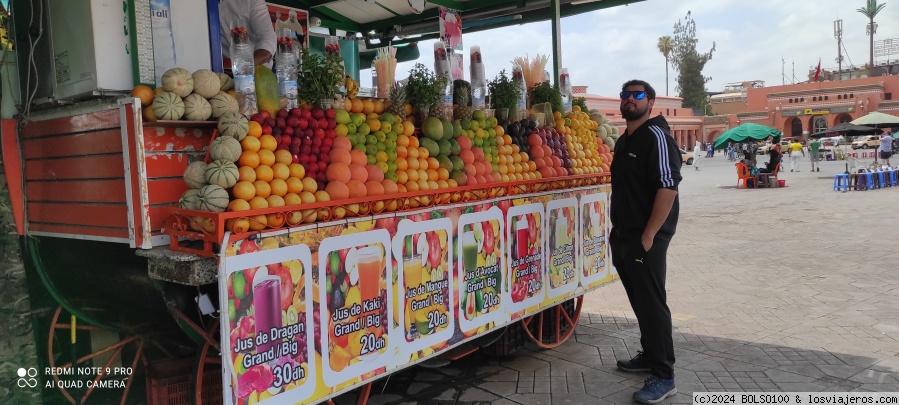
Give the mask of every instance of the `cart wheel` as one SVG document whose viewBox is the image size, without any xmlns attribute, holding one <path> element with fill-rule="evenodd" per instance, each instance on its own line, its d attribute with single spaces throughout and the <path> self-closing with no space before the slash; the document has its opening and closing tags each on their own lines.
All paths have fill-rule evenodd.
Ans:
<svg viewBox="0 0 899 405">
<path fill-rule="evenodd" d="M 68 323 L 60 323 L 60 317 L 64 309 L 60 306 L 56 311 L 51 322 L 48 341 L 48 357 L 49 367 L 63 369 L 81 366 L 99 356 L 112 352 L 112 354 L 102 367 L 103 370 L 111 368 L 115 360 L 121 356 L 124 348 L 131 344 L 136 346 L 134 358 L 131 364 L 132 376 L 139 363 L 146 365 L 146 360 L 143 352 L 144 340 L 137 336 L 129 336 L 116 343 L 97 350 L 80 358 L 76 356 L 70 339 L 60 339 L 55 335 L 62 330 L 72 330 L 72 325 Z M 60 381 L 58 373 L 52 373 L 55 384 L 69 403 L 78 404 L 86 403 L 98 382 L 104 378 L 106 374 L 99 374 L 93 377 L 93 384 L 86 390 L 81 398 L 76 400 Z M 128 378 L 120 400 L 120 404 L 125 404 L 134 378 Z M 88 325 L 75 324 L 75 331 L 99 331 L 104 329 Z M 56 363 L 59 356 L 66 356 L 71 354 L 73 361 L 63 364 Z"/>
<path fill-rule="evenodd" d="M 566 341 L 574 333 L 582 307 L 584 297 L 580 296 L 546 309 L 536 314 L 521 320 L 524 331 L 539 347 L 546 349 L 551 349 L 559 346 Z"/>
<path fill-rule="evenodd" d="M 222 358 L 219 345 L 216 338 L 219 326 L 219 321 L 217 318 L 211 326 L 206 336 L 213 338 L 205 340 L 198 350 L 195 371 L 192 376 L 191 384 L 194 391 L 193 398 L 193 404 L 198 405 L 206 405 L 219 404 L 223 403 L 222 392 Z"/>
</svg>

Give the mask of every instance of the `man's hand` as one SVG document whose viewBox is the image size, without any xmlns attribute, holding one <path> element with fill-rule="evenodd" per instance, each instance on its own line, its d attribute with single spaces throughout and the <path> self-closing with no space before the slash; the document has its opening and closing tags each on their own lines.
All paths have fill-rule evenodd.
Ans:
<svg viewBox="0 0 899 405">
<path fill-rule="evenodd" d="M 641 237 L 641 242 L 646 252 L 649 252 L 653 245 L 654 241 L 654 234 L 649 234 L 646 232 L 644 232 Z"/>
</svg>

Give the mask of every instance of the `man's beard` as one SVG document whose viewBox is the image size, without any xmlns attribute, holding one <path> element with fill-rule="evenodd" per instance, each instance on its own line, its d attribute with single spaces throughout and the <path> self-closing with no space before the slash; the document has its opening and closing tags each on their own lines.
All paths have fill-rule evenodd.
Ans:
<svg viewBox="0 0 899 405">
<path fill-rule="evenodd" d="M 634 106 L 633 110 L 626 109 L 623 105 L 620 109 L 623 118 L 627 121 L 633 121 L 642 118 L 649 110 L 648 106 L 642 109 L 638 106 Z"/>
</svg>

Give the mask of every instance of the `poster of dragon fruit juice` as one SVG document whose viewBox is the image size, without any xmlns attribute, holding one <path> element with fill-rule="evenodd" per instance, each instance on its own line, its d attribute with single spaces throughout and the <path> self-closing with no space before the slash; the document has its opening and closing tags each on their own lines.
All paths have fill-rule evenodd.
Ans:
<svg viewBox="0 0 899 405">
<path fill-rule="evenodd" d="M 223 366 L 231 369 L 231 380 L 224 383 L 231 386 L 225 395 L 231 403 L 257 402 L 276 396 L 295 402 L 308 398 L 314 389 L 316 368 L 312 360 L 314 334 L 310 333 L 312 323 L 307 310 L 312 294 L 308 277 L 311 267 L 311 255 L 308 246 L 280 244 L 277 239 L 272 238 L 262 244 L 246 240 L 242 241 L 237 250 L 238 255 L 227 257 L 224 261 L 226 284 L 227 316 L 222 318 L 223 332 L 228 331 L 227 353 L 223 353 Z"/>
<path fill-rule="evenodd" d="M 608 194 L 604 192 L 597 192 L 593 193 L 585 193 L 581 199 L 579 242 L 581 246 L 580 253 L 582 284 L 588 288 L 606 281 L 611 280 L 612 276 L 609 271 L 611 264 L 608 247 L 608 234 L 609 230 L 608 219 L 606 214 Z"/>
<path fill-rule="evenodd" d="M 514 313 L 538 304 L 543 301 L 546 281 L 545 274 L 544 245 L 544 204 L 533 199 L 525 198 L 522 204 L 510 207 L 506 215 L 507 243 L 506 248 L 507 274 L 510 298 L 509 311 Z"/>
</svg>

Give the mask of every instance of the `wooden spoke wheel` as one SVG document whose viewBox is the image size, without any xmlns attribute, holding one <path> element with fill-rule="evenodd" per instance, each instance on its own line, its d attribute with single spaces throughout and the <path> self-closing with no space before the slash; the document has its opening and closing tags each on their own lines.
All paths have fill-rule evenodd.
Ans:
<svg viewBox="0 0 899 405">
<path fill-rule="evenodd" d="M 105 378 L 123 379 L 127 377 L 124 390 L 121 395 L 120 404 L 128 403 L 128 396 L 133 380 L 134 370 L 141 364 L 146 365 L 146 359 L 144 355 L 144 340 L 137 336 L 131 336 L 123 338 L 116 343 L 98 349 L 88 354 L 78 357 L 77 347 L 69 336 L 75 335 L 77 331 L 100 331 L 105 329 L 89 325 L 81 325 L 75 322 L 74 331 L 72 323 L 62 323 L 60 318 L 64 309 L 60 306 L 56 310 L 50 325 L 48 344 L 48 366 L 53 369 L 76 369 L 80 367 L 100 367 L 103 372 L 86 375 L 80 375 L 76 372 L 62 375 L 67 381 L 63 381 L 57 373 L 53 373 L 52 378 L 63 396 L 70 404 L 85 404 L 97 386 Z M 113 367 L 116 359 L 122 358 L 122 351 L 130 345 L 135 345 L 134 357 L 130 364 L 132 375 L 109 377 L 105 370 Z M 109 356 L 104 364 L 90 363 L 100 356 Z M 75 383 L 75 379 L 84 382 L 83 388 L 67 388 Z M 56 335 L 64 329 L 72 332 L 64 337 Z M 73 360 L 65 363 L 57 363 L 60 359 L 69 357 Z M 75 398 L 83 391 L 79 399 Z M 93 382 L 88 384 L 88 379 Z"/>
<path fill-rule="evenodd" d="M 198 350 L 194 373 L 191 380 L 193 391 L 192 399 L 194 405 L 211 405 L 223 403 L 222 377 L 222 357 L 218 340 L 219 319 L 215 319 L 208 332 L 204 332 L 204 341 Z"/>
<path fill-rule="evenodd" d="M 524 331 L 539 347 L 546 349 L 551 349 L 559 346 L 566 341 L 574 333 L 582 307 L 584 297 L 582 295 L 571 300 L 557 304 L 536 314 L 521 320 Z"/>
</svg>

